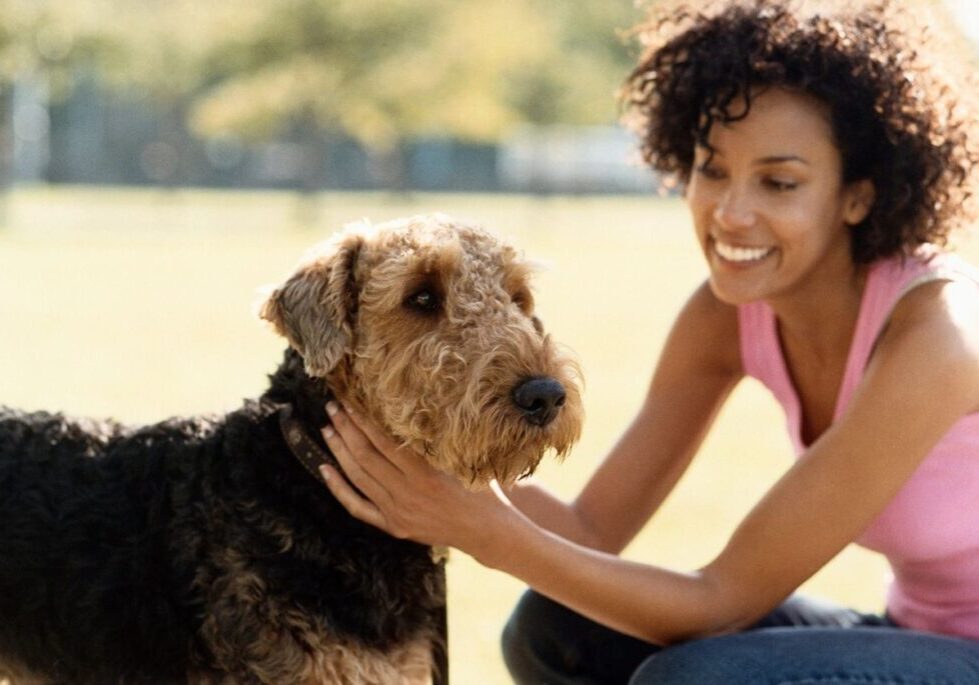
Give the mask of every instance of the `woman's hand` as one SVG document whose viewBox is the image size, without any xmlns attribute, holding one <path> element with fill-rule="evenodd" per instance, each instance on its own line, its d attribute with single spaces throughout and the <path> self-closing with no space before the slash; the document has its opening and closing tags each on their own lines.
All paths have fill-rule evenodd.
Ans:
<svg viewBox="0 0 979 685">
<path fill-rule="evenodd" d="M 511 507 L 497 486 L 481 491 L 469 491 L 457 479 L 436 470 L 414 451 L 398 444 L 362 416 L 342 408 L 334 401 L 326 406 L 332 423 L 323 429 L 323 436 L 343 469 L 343 473 L 328 465 L 321 466 L 321 472 L 330 491 L 351 515 L 398 538 L 408 538 L 427 545 L 454 547 L 476 556 L 490 543 L 493 522 L 504 524 Z"/>
</svg>

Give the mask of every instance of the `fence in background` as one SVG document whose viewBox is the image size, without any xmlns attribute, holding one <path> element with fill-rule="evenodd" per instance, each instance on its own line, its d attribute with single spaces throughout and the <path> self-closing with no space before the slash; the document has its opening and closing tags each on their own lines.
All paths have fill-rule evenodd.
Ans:
<svg viewBox="0 0 979 685">
<path fill-rule="evenodd" d="M 10 182 L 264 188 L 368 190 L 387 189 L 433 191 L 560 193 L 645 193 L 655 186 L 653 175 L 636 161 L 634 140 L 619 127 L 520 127 L 498 144 L 480 144 L 436 136 L 411 139 L 384 153 L 375 152 L 350 139 L 302 130 L 284 131 L 276 139 L 253 143 L 230 135 L 206 140 L 193 135 L 185 125 L 182 111 L 164 109 L 148 100 L 109 94 L 93 83 L 81 83 L 65 101 L 49 103 L 43 86 L 24 81 L 14 88 L 5 108 L 5 131 L 0 153 L 6 160 L 4 177 Z"/>
</svg>

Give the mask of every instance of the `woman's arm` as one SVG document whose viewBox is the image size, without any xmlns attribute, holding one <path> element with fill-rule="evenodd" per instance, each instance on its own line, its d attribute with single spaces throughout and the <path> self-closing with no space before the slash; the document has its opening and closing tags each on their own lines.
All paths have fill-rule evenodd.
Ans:
<svg viewBox="0 0 979 685">
<path fill-rule="evenodd" d="M 932 447 L 957 419 L 979 407 L 979 298 L 959 284 L 923 286 L 905 298 L 893 316 L 846 415 L 825 433 L 748 514 L 719 556 L 700 572 L 682 573 L 633 562 L 570 542 L 544 529 L 494 493 L 468 493 L 448 477 L 433 472 L 418 456 L 401 449 L 358 419 L 364 431 L 356 430 L 345 413 L 336 413 L 330 443 L 348 475 L 369 499 L 358 496 L 336 471 L 330 472 L 329 488 L 352 513 L 397 535 L 459 547 L 487 565 L 518 577 L 542 593 L 606 625 L 652 642 L 663 643 L 739 629 L 770 610 L 860 533 L 886 505 Z"/>
</svg>

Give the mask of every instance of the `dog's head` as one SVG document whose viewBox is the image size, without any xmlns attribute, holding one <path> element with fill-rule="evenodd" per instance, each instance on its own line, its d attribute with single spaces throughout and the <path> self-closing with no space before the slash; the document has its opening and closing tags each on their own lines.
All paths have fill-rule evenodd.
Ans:
<svg viewBox="0 0 979 685">
<path fill-rule="evenodd" d="M 550 339 L 536 315 L 528 280 L 532 269 L 514 248 L 476 226 L 459 223 L 441 215 L 414 217 L 374 226 L 364 222 L 351 225 L 308 255 L 294 274 L 265 300 L 260 313 L 303 357 L 308 374 L 326 379 L 328 386 L 402 441 L 426 456 L 435 467 L 475 484 L 495 478 L 505 483 L 532 471 L 549 448 L 564 456 L 579 435 L 582 416 L 578 368 L 574 361 Z"/>
</svg>

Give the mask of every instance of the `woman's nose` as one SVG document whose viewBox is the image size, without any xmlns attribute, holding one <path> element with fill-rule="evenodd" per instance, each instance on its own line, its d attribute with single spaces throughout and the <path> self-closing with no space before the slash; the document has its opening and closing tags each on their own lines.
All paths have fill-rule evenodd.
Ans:
<svg viewBox="0 0 979 685">
<path fill-rule="evenodd" d="M 721 228 L 732 230 L 752 227 L 755 223 L 757 218 L 753 201 L 749 192 L 744 189 L 730 186 L 718 200 L 713 212 L 713 218 Z"/>
</svg>

